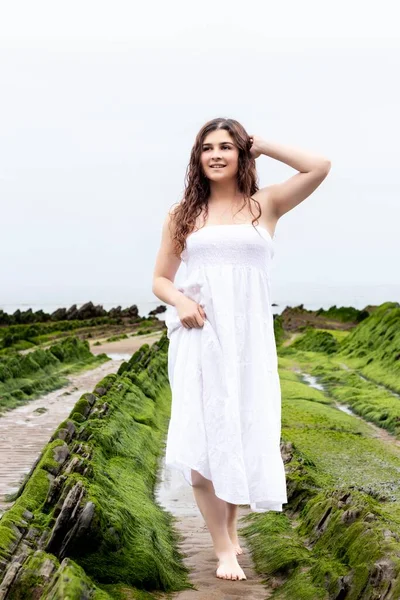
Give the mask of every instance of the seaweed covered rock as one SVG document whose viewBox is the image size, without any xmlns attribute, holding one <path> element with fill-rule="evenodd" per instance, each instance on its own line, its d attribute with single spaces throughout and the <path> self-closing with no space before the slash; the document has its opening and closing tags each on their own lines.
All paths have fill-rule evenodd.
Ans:
<svg viewBox="0 0 400 600">
<path fill-rule="evenodd" d="M 287 357 L 281 359 L 282 407 L 282 455 L 284 460 L 287 480 L 288 502 L 283 513 L 250 514 L 243 518 L 244 526 L 240 531 L 248 540 L 256 568 L 274 590 L 272 597 L 282 600 L 375 600 L 379 599 L 394 600 L 400 599 L 400 526 L 399 513 L 400 491 L 400 448 L 376 437 L 376 431 L 367 423 L 337 409 L 333 398 L 301 382 L 300 376 L 294 376 L 291 360 L 297 364 L 298 356 L 292 359 Z"/>
<path fill-rule="evenodd" d="M 0 518 L 0 598 L 109 598 L 113 586 L 123 585 L 138 590 L 173 591 L 192 587 L 187 578 L 187 569 L 177 548 L 177 535 L 172 526 L 172 516 L 155 503 L 154 494 L 159 460 L 168 423 L 171 397 L 167 375 L 167 340 L 165 335 L 160 342 L 142 350 L 142 362 L 137 358 L 118 374 L 109 375 L 99 382 L 92 393 L 83 395 L 72 411 L 70 416 L 54 433 L 27 481 L 17 494 L 13 506 Z"/>
<path fill-rule="evenodd" d="M 7 409 L 14 408 L 18 405 L 33 399 L 44 393 L 58 388 L 65 384 L 65 375 L 76 367 L 99 365 L 106 361 L 110 360 L 104 353 L 96 356 L 91 353 L 89 343 L 74 337 L 69 337 L 45 350 L 40 349 L 24 354 L 16 354 L 0 358 L 0 412 Z"/>
<path fill-rule="evenodd" d="M 336 352 L 339 346 L 335 337 L 330 333 L 326 331 L 321 331 L 313 329 L 307 329 L 304 335 L 294 341 L 292 345 L 293 348 L 306 351 L 323 352 L 330 354 Z"/>
<path fill-rule="evenodd" d="M 396 302 L 388 302 L 378 306 L 373 313 L 348 335 L 344 341 L 341 349 L 341 353 L 346 356 L 357 358 L 362 358 L 367 357 L 367 364 L 374 362 L 381 362 L 393 370 L 397 380 L 400 380 L 400 304 Z"/>
</svg>

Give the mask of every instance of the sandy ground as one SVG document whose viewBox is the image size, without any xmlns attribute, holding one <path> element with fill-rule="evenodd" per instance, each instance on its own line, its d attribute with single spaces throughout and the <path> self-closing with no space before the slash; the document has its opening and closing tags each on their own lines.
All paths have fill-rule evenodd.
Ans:
<svg viewBox="0 0 400 600">
<path fill-rule="evenodd" d="M 106 342 L 104 338 L 89 340 L 92 354 L 97 355 L 105 352 L 110 358 L 114 358 L 114 357 L 127 359 L 141 346 L 146 343 L 150 345 L 157 341 L 162 335 L 163 331 L 157 331 L 151 334 L 147 335 L 129 337 L 126 339 L 122 339 L 115 342 Z M 102 344 L 98 346 L 93 345 L 98 341 Z"/>
<path fill-rule="evenodd" d="M 163 458 L 161 467 L 160 480 L 156 488 L 156 497 L 159 504 L 175 516 L 175 527 L 181 535 L 180 549 L 185 554 L 185 563 L 191 570 L 190 580 L 196 586 L 197 590 L 186 590 L 171 596 L 177 600 L 235 600 L 245 598 L 249 600 L 266 600 L 271 596 L 272 590 L 268 590 L 261 582 L 261 578 L 255 573 L 248 548 L 243 537 L 239 535 L 243 554 L 238 556 L 238 561 L 248 579 L 237 581 L 222 580 L 216 577 L 217 561 L 213 549 L 211 537 L 195 501 L 192 489 L 179 471 L 166 466 Z M 240 518 L 250 512 L 249 508 L 240 507 L 238 529 L 240 530 Z"/>
</svg>

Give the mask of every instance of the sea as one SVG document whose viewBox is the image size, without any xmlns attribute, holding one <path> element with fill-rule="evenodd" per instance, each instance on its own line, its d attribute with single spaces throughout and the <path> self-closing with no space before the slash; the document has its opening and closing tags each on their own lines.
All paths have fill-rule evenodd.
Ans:
<svg viewBox="0 0 400 600">
<path fill-rule="evenodd" d="M 287 307 L 293 307 L 301 305 L 307 310 L 327 309 L 334 305 L 338 307 L 345 306 L 351 306 L 360 310 L 369 305 L 379 305 L 385 302 L 400 302 L 400 284 L 379 284 L 375 285 L 367 284 L 340 284 L 332 285 L 302 282 L 273 286 L 271 290 L 272 309 L 274 314 L 280 314 Z M 75 302 L 67 302 L 60 293 L 59 298 L 49 300 L 43 297 L 32 297 L 31 301 L 18 302 L 18 298 L 13 302 L 1 303 L 1 291 L 0 295 L 0 309 L 9 314 L 13 314 L 17 309 L 24 311 L 30 309 L 34 312 L 38 310 L 42 310 L 47 313 L 51 313 L 60 308 L 69 308 L 72 304 L 76 304 L 78 308 L 90 300 L 96 305 L 101 305 L 107 311 L 114 307 L 120 306 L 126 308 L 136 304 L 140 317 L 147 317 L 151 311 L 162 305 L 167 309 L 169 305 L 157 299 L 154 295 L 149 298 L 135 298 L 126 293 L 121 293 L 116 297 L 110 297 L 110 293 L 105 294 L 94 288 L 90 298 L 77 297 Z M 165 312 L 157 315 L 159 319 L 164 319 Z"/>
</svg>

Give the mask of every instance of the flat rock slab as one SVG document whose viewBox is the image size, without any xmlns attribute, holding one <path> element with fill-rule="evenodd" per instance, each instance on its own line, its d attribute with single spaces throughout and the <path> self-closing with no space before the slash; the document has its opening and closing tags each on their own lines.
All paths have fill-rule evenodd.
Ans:
<svg viewBox="0 0 400 600">
<path fill-rule="evenodd" d="M 250 508 L 239 507 L 239 520 L 238 527 L 241 546 L 244 554 L 238 556 L 238 562 L 246 574 L 247 580 L 223 580 L 216 577 L 216 572 L 218 561 L 214 553 L 211 537 L 195 501 L 192 488 L 186 481 L 179 471 L 165 466 L 165 461 L 163 457 L 160 480 L 156 488 L 156 494 L 157 502 L 176 517 L 175 526 L 182 538 L 179 548 L 185 556 L 184 562 L 191 569 L 190 580 L 196 586 L 197 590 L 185 590 L 169 596 L 175 600 L 236 600 L 242 598 L 249 600 L 267 600 L 273 592 L 261 583 L 261 578 L 255 573 L 250 554 L 243 537 L 240 537 L 240 518 L 250 512 Z"/>
</svg>

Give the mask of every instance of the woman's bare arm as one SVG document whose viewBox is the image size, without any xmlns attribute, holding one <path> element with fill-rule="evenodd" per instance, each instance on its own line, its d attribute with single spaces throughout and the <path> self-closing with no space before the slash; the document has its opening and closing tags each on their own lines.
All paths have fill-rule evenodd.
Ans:
<svg viewBox="0 0 400 600">
<path fill-rule="evenodd" d="M 174 253 L 174 248 L 170 231 L 171 216 L 169 212 L 163 224 L 161 242 L 154 267 L 152 291 L 160 300 L 172 306 L 176 306 L 182 298 L 185 298 L 184 294 L 177 289 L 174 284 L 175 275 L 180 265 L 181 261 Z"/>
<path fill-rule="evenodd" d="M 264 187 L 254 194 L 254 198 L 269 206 L 277 219 L 295 207 L 312 194 L 327 176 L 331 167 L 331 162 L 325 157 L 312 154 L 304 150 L 285 145 L 268 142 L 257 136 L 253 136 L 254 142 L 251 151 L 256 158 L 261 154 L 271 157 L 297 169 L 300 172 L 281 183 L 275 184 Z"/>
</svg>

